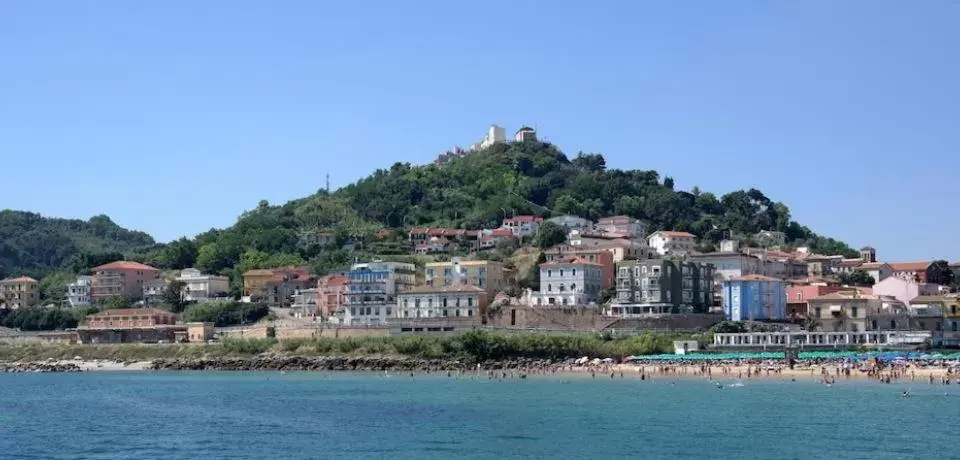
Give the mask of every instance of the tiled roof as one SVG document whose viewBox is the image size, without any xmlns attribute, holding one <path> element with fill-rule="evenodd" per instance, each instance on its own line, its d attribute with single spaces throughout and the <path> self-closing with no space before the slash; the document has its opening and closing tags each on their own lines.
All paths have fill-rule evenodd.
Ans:
<svg viewBox="0 0 960 460">
<path fill-rule="evenodd" d="M 890 267 L 895 271 L 914 271 L 925 270 L 933 262 L 905 262 L 903 263 L 889 263 Z"/>
<path fill-rule="evenodd" d="M 957 299 L 947 298 L 949 297 L 930 295 L 925 295 L 912 298 L 914 299 L 910 300 L 910 304 L 932 303 L 951 302 Z"/>
<path fill-rule="evenodd" d="M 679 231 L 660 231 L 653 233 L 655 234 L 659 233 L 666 237 L 675 238 L 681 238 L 686 237 L 691 238 L 695 238 L 695 235 L 687 232 Z"/>
<path fill-rule="evenodd" d="M 243 277 L 250 276 L 272 276 L 276 275 L 275 271 L 270 269 L 253 269 L 243 273 Z"/>
<path fill-rule="evenodd" d="M 148 315 L 152 314 L 173 315 L 173 313 L 165 310 L 154 308 L 143 308 L 141 309 L 133 308 L 127 309 L 116 309 L 106 310 L 89 316 L 92 317 L 118 316 L 132 315 Z"/>
<path fill-rule="evenodd" d="M 507 229 L 495 229 L 491 231 L 490 232 L 489 236 L 502 237 L 506 237 L 513 236 L 513 234 L 511 230 Z"/>
<path fill-rule="evenodd" d="M 782 281 L 781 279 L 757 274 L 752 274 L 748 275 L 744 275 L 739 277 L 731 278 L 732 281 Z"/>
<path fill-rule="evenodd" d="M 512 217 L 503 219 L 504 222 L 539 222 L 544 221 L 542 217 L 530 215 L 518 215 Z"/>
<path fill-rule="evenodd" d="M 157 271 L 157 269 L 151 266 L 136 262 L 130 261 L 117 261 L 92 268 L 97 271 L 104 270 L 150 270 Z"/>
<path fill-rule="evenodd" d="M 546 266 L 573 265 L 582 265 L 601 266 L 601 265 L 587 260 L 581 257 L 571 256 L 567 257 L 560 258 L 550 262 L 546 262 L 540 265 L 541 267 Z"/>
<path fill-rule="evenodd" d="M 483 293 L 485 290 L 476 286 L 461 284 L 459 285 L 455 285 L 438 287 L 430 286 L 417 286 L 406 291 L 398 293 L 400 294 L 409 293 L 441 293 L 445 292 L 458 293 Z"/>
<path fill-rule="evenodd" d="M 850 267 L 860 267 L 864 264 L 862 259 L 843 259 L 840 263 L 841 266 Z"/>
<path fill-rule="evenodd" d="M 37 280 L 34 279 L 28 276 L 21 276 L 19 277 L 11 278 L 0 280 L 0 282 L 5 283 L 24 282 L 33 283 L 37 283 Z"/>
<path fill-rule="evenodd" d="M 881 268 L 884 265 L 888 265 L 888 264 L 881 262 L 872 262 L 870 263 L 865 263 L 861 265 L 861 268 L 865 270 L 872 270 Z"/>
</svg>

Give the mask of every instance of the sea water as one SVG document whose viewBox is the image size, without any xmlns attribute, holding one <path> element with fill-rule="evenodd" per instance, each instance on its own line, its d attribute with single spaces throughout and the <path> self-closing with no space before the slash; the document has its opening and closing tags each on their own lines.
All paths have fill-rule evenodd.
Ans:
<svg viewBox="0 0 960 460">
<path fill-rule="evenodd" d="M 490 380 L 487 376 L 450 378 L 443 374 L 315 373 L 105 373 L 0 375 L 0 459 L 239 459 L 394 458 L 424 459 L 483 458 L 496 459 L 563 458 L 858 459 L 960 458 L 960 386 L 910 382 L 888 385 L 862 381 L 840 381 L 830 388 L 813 382 L 748 381 L 742 386 L 720 388 L 704 379 L 660 379 L 652 381 L 588 376 Z"/>
</svg>

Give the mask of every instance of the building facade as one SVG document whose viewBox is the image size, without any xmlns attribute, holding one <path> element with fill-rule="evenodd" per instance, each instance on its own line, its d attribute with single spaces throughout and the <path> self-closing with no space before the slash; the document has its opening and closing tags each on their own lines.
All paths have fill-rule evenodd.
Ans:
<svg viewBox="0 0 960 460">
<path fill-rule="evenodd" d="M 91 283 L 91 298 L 94 303 L 98 303 L 115 296 L 120 296 L 130 300 L 138 300 L 142 298 L 144 283 L 159 279 L 159 270 L 151 266 L 136 262 L 128 261 L 117 261 L 93 268 L 94 273 Z"/>
<path fill-rule="evenodd" d="M 519 215 L 507 218 L 503 218 L 502 227 L 510 230 L 515 236 L 520 237 L 531 236 L 537 234 L 539 230 L 539 227 L 543 220 L 541 217 L 530 215 Z"/>
<path fill-rule="evenodd" d="M 907 262 L 903 263 L 893 263 L 889 264 L 893 272 L 893 276 L 906 280 L 914 281 L 920 283 L 927 283 L 932 262 Z"/>
<path fill-rule="evenodd" d="M 561 216 L 553 217 L 545 220 L 569 231 L 575 229 L 589 229 L 593 227 L 593 222 L 587 219 L 578 216 L 568 215 L 563 215 Z"/>
<path fill-rule="evenodd" d="M 940 287 L 934 284 L 918 282 L 911 279 L 892 276 L 874 284 L 872 295 L 892 296 L 904 304 L 909 304 L 913 299 L 919 296 L 923 296 L 936 295 L 940 293 Z"/>
<path fill-rule="evenodd" d="M 516 131 L 514 138 L 516 142 L 537 141 L 536 131 L 532 128 L 524 126 Z"/>
<path fill-rule="evenodd" d="M 322 277 L 318 280 L 318 309 L 322 318 L 330 318 L 333 312 L 340 311 L 346 302 L 347 289 L 348 279 L 346 274 L 335 274 Z"/>
<path fill-rule="evenodd" d="M 663 256 L 668 255 L 683 255 L 692 252 L 696 246 L 695 235 L 687 232 L 675 231 L 656 231 L 648 237 L 648 246 L 659 255 Z"/>
<path fill-rule="evenodd" d="M 452 317 L 457 318 L 480 318 L 486 301 L 486 292 L 479 287 L 468 285 L 452 285 L 439 287 L 425 286 L 417 286 L 405 292 L 398 294 L 396 306 L 397 318 L 402 319 L 436 318 Z"/>
<path fill-rule="evenodd" d="M 345 303 L 339 312 L 333 312 L 337 322 L 349 325 L 375 325 L 386 324 L 388 318 L 393 317 L 397 295 L 414 287 L 417 267 L 413 264 L 396 262 L 385 262 L 376 260 L 371 262 L 355 264 L 347 274 Z"/>
<path fill-rule="evenodd" d="M 620 234 L 625 236 L 630 239 L 646 238 L 646 226 L 642 221 L 626 216 L 612 216 L 598 219 L 596 226 L 597 229 L 607 232 Z"/>
<path fill-rule="evenodd" d="M 601 289 L 607 289 L 615 286 L 615 274 L 616 268 L 613 257 L 613 253 L 607 250 L 596 248 L 586 248 L 578 246 L 562 245 L 557 245 L 543 252 L 547 263 L 570 257 L 575 257 L 583 259 L 588 262 L 600 265 L 601 275 Z"/>
<path fill-rule="evenodd" d="M 893 275 L 893 269 L 889 264 L 880 262 L 872 262 L 870 263 L 865 263 L 859 267 L 862 270 L 874 279 L 875 283 L 880 282 Z"/>
<path fill-rule="evenodd" d="M 451 261 L 428 263 L 425 268 L 425 285 L 431 287 L 438 287 L 460 285 L 471 285 L 485 290 L 487 302 L 492 300 L 498 292 L 504 288 L 504 281 L 503 264 L 495 261 L 475 260 L 463 260 L 454 257 Z"/>
<path fill-rule="evenodd" d="M 695 262 L 685 262 L 660 259 L 639 260 L 625 261 L 617 264 L 617 299 L 608 309 L 609 315 L 625 317 L 659 314 L 695 312 L 706 312 L 713 304 L 714 274 L 712 265 Z"/>
<path fill-rule="evenodd" d="M 184 301 L 195 302 L 202 302 L 211 300 L 229 295 L 230 290 L 228 277 L 224 276 L 204 274 L 199 270 L 192 268 L 181 270 L 181 273 L 176 279 L 184 283 L 183 292 Z"/>
<path fill-rule="evenodd" d="M 719 281 L 723 281 L 748 275 L 763 274 L 763 262 L 757 257 L 736 252 L 711 252 L 713 253 L 693 254 L 688 257 L 689 260 L 713 265 L 716 274 Z"/>
<path fill-rule="evenodd" d="M 315 287 L 317 278 L 310 274 L 308 266 L 292 266 L 272 269 L 254 269 L 243 273 L 243 291 L 241 300 L 245 302 L 261 302 L 273 307 L 287 307 L 291 305 L 293 295 L 296 291 Z"/>
<path fill-rule="evenodd" d="M 0 307 L 8 309 L 16 309 L 40 305 L 38 284 L 37 280 L 27 276 L 21 276 L 19 277 L 11 278 L 0 280 Z"/>
<path fill-rule="evenodd" d="M 69 306 L 75 308 L 89 306 L 92 304 L 91 291 L 92 276 L 88 276 L 80 275 L 74 282 L 67 284 L 67 299 Z"/>
<path fill-rule="evenodd" d="M 144 282 L 142 285 L 142 293 L 141 298 L 145 304 L 149 305 L 163 302 L 163 297 L 168 285 L 166 281 L 162 279 L 157 279 Z"/>
<path fill-rule="evenodd" d="M 544 263 L 539 266 L 540 276 L 540 292 L 529 293 L 527 303 L 533 306 L 549 306 L 560 305 L 564 306 L 587 305 L 595 304 L 599 301 L 602 288 L 602 266 L 598 264 L 579 257 L 567 257 Z"/>
<path fill-rule="evenodd" d="M 787 318 L 786 303 L 786 292 L 783 280 L 761 275 L 747 275 L 723 281 L 723 301 L 724 311 L 728 319 L 735 321 L 780 321 Z"/>
<path fill-rule="evenodd" d="M 139 309 L 118 309 L 106 310 L 102 312 L 87 316 L 83 327 L 90 329 L 107 328 L 146 328 L 164 325 L 172 325 L 176 324 L 176 315 L 170 312 L 164 310 L 153 308 L 143 308 Z"/>
</svg>

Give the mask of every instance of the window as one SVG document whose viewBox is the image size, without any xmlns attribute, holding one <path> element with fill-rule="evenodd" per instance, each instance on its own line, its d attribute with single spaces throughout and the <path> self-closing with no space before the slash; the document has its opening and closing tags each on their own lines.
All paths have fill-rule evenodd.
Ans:
<svg viewBox="0 0 960 460">
<path fill-rule="evenodd" d="M 858 317 L 858 307 L 852 307 L 851 310 L 851 317 L 855 318 Z"/>
<path fill-rule="evenodd" d="M 548 284 L 547 287 L 547 292 L 551 292 L 553 291 L 552 286 L 552 284 Z"/>
<path fill-rule="evenodd" d="M 547 271 L 547 275 L 548 277 L 552 277 L 552 270 L 548 269 Z"/>
<path fill-rule="evenodd" d="M 387 307 L 385 310 L 385 313 L 387 317 L 388 317 L 392 316 L 392 309 L 391 307 Z"/>
<path fill-rule="evenodd" d="M 574 283 L 572 284 L 571 285 L 570 289 L 572 292 L 576 292 L 576 284 Z"/>
<path fill-rule="evenodd" d="M 357 315 L 356 310 L 356 308 L 350 308 L 351 316 L 355 316 Z"/>
<path fill-rule="evenodd" d="M 448 305 L 448 300 L 445 296 L 442 300 L 442 305 L 443 307 L 447 307 Z"/>
<path fill-rule="evenodd" d="M 442 311 L 442 315 L 443 317 L 447 317 L 448 315 L 448 311 L 447 309 L 443 309 Z"/>
<path fill-rule="evenodd" d="M 573 269 L 572 270 L 572 276 L 574 276 L 574 278 L 577 274 L 577 272 L 575 268 Z"/>
<path fill-rule="evenodd" d="M 466 316 L 472 317 L 473 315 L 473 311 L 472 309 L 468 309 L 467 311 L 468 315 Z"/>
<path fill-rule="evenodd" d="M 821 317 L 821 309 L 820 307 L 816 307 L 815 310 L 815 317 L 817 317 L 817 318 Z"/>
<path fill-rule="evenodd" d="M 473 301 L 474 301 L 473 297 L 469 297 L 467 300 L 467 305 L 470 307 L 474 306 L 473 305 Z"/>
</svg>

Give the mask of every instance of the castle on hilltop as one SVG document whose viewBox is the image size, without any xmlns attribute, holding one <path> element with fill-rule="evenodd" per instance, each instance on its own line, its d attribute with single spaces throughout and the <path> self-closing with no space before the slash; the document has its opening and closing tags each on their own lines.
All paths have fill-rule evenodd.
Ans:
<svg viewBox="0 0 960 460">
<path fill-rule="evenodd" d="M 497 143 L 503 143 L 507 142 L 504 128 L 493 123 L 488 129 L 487 133 L 481 141 L 472 144 L 465 149 L 456 146 L 451 150 L 440 154 L 434 162 L 437 166 L 441 166 L 452 159 L 473 154 Z M 513 142 L 537 141 L 536 130 L 527 126 L 523 126 L 515 132 Z"/>
</svg>

